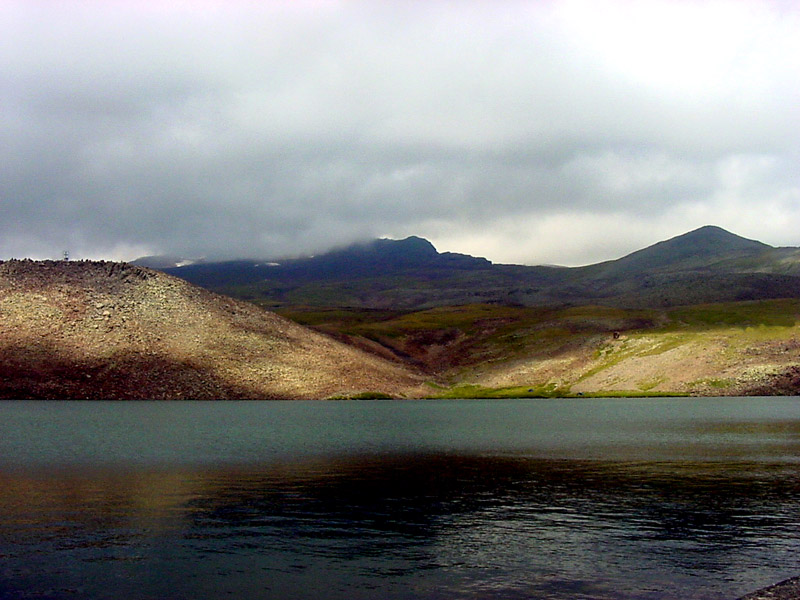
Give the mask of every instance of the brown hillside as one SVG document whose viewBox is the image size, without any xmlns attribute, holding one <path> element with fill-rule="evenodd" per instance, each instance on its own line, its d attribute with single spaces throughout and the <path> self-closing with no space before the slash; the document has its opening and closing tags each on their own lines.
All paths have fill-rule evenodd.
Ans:
<svg viewBox="0 0 800 600">
<path fill-rule="evenodd" d="M 12 260 L 0 263 L 0 398 L 234 399 L 324 398 L 377 392 L 394 396 L 413 395 L 422 380 L 405 368 L 350 347 L 252 305 L 217 295 L 162 273 L 121 263 Z"/>
<path fill-rule="evenodd" d="M 414 312 L 297 309 L 283 313 L 324 332 L 339 333 L 344 339 L 361 340 L 363 348 L 378 347 L 385 355 L 414 364 L 444 385 L 453 387 L 445 393 L 452 396 L 583 395 L 796 395 L 800 393 L 800 301 L 792 299 L 728 303 L 664 309 L 627 310 L 598 306 L 540 308 L 479 305 L 439 308 Z"/>
</svg>

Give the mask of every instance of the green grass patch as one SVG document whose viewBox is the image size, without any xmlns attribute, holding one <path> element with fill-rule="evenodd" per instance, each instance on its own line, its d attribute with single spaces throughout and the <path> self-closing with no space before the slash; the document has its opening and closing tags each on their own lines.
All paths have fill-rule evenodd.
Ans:
<svg viewBox="0 0 800 600">
<path fill-rule="evenodd" d="M 642 392 L 649 392 L 662 383 L 666 382 L 666 377 L 661 376 L 648 380 L 644 380 L 638 383 L 637 388 Z"/>
<path fill-rule="evenodd" d="M 475 385 L 457 385 L 434 397 L 445 399 L 490 399 L 513 398 L 543 398 L 566 397 L 570 396 L 569 387 L 560 387 L 555 384 L 543 384 L 545 385 L 492 388 Z"/>
<path fill-rule="evenodd" d="M 676 308 L 667 312 L 673 326 L 707 329 L 711 328 L 740 327 L 740 328 L 764 326 L 781 327 L 794 327 L 800 315 L 800 301 L 793 299 L 779 300 L 753 301 L 732 303 L 710 304 Z"/>
<path fill-rule="evenodd" d="M 737 336 L 749 342 L 759 342 L 779 340 L 785 340 L 797 335 L 798 331 L 796 327 L 778 326 L 767 326 L 762 324 L 755 327 L 746 327 L 744 331 L 737 330 Z"/>
<path fill-rule="evenodd" d="M 587 392 L 579 394 L 580 397 L 591 398 L 649 398 L 690 397 L 689 393 L 666 392 L 660 391 L 656 392 L 637 390 L 610 390 L 608 391 L 601 391 Z"/>
<path fill-rule="evenodd" d="M 712 378 L 704 379 L 691 382 L 690 384 L 692 387 L 707 386 L 714 389 L 724 389 L 729 388 L 734 385 L 734 382 L 728 379 Z"/>
<path fill-rule="evenodd" d="M 677 348 L 695 340 L 696 336 L 692 334 L 685 334 L 681 335 L 666 335 L 657 341 L 653 347 L 634 354 L 637 356 L 645 357 L 646 356 L 655 356 Z"/>
<path fill-rule="evenodd" d="M 627 340 L 618 345 L 606 345 L 599 348 L 595 353 L 595 359 L 602 362 L 583 373 L 577 380 L 581 381 L 593 376 L 602 371 L 612 367 L 629 358 L 637 355 L 635 347 L 630 345 Z"/>
<path fill-rule="evenodd" d="M 357 331 L 359 327 L 389 320 L 405 314 L 405 311 L 391 310 L 332 308 L 302 307 L 276 309 L 277 313 L 300 324 L 313 327 L 329 325 L 345 333 L 351 331 Z"/>
<path fill-rule="evenodd" d="M 490 388 L 474 385 L 461 385 L 452 387 L 444 393 L 434 396 L 439 399 L 494 399 L 517 398 L 647 398 L 670 397 L 689 397 L 688 393 L 683 393 L 643 390 L 618 390 L 598 391 L 579 393 L 572 393 L 568 387 L 558 387 L 552 384 L 542 386 L 526 387 Z"/>
</svg>

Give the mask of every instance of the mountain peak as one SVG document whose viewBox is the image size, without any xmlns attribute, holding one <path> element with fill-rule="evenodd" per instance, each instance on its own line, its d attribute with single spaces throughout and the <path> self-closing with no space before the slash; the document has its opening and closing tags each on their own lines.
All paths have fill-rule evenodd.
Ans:
<svg viewBox="0 0 800 600">
<path fill-rule="evenodd" d="M 707 265 L 709 261 L 718 257 L 722 259 L 733 254 L 750 254 L 764 251 L 772 247 L 761 242 L 744 238 L 717 226 L 707 225 L 632 253 L 612 263 L 615 271 L 627 270 L 649 270 L 679 266 L 688 267 Z"/>
<path fill-rule="evenodd" d="M 716 245 L 728 249 L 735 249 L 756 248 L 765 249 L 770 247 L 766 244 L 739 236 L 720 227 L 712 225 L 707 225 L 671 239 L 664 242 L 680 241 L 684 242 L 691 241 L 702 244 L 709 245 Z"/>
<path fill-rule="evenodd" d="M 483 268 L 491 264 L 485 259 L 451 253 L 439 253 L 431 242 L 421 237 L 411 236 L 401 240 L 382 238 L 355 244 L 329 252 L 314 258 L 297 261 L 294 266 L 287 264 L 287 269 L 300 268 L 307 274 L 331 276 L 357 276 L 372 275 L 406 269 L 464 268 L 468 269 Z"/>
<path fill-rule="evenodd" d="M 385 238 L 375 239 L 363 246 L 355 245 L 356 248 L 362 247 L 378 254 L 391 255 L 428 259 L 437 256 L 438 252 L 431 242 L 426 239 L 416 236 L 411 236 L 401 240 Z"/>
</svg>

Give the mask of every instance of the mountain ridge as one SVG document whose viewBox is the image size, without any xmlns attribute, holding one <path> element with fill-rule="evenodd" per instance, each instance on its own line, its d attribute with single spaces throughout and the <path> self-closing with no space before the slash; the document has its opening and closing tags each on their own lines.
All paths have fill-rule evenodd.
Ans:
<svg viewBox="0 0 800 600">
<path fill-rule="evenodd" d="M 484 258 L 437 251 L 429 241 L 414 236 L 401 240 L 380 239 L 344 247 L 313 257 L 269 262 L 245 260 L 196 264 L 164 269 L 164 271 L 210 289 L 272 307 L 300 305 L 414 309 L 481 302 L 530 306 L 596 304 L 631 308 L 789 297 L 800 297 L 800 248 L 776 248 L 742 237 L 715 226 L 705 226 L 609 261 L 578 267 L 529 266 L 496 264 Z"/>
</svg>

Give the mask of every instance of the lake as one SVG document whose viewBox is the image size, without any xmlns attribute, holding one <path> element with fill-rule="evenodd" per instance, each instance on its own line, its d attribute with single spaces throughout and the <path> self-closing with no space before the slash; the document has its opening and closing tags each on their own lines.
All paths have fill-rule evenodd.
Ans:
<svg viewBox="0 0 800 600">
<path fill-rule="evenodd" d="M 800 573 L 800 398 L 684 398 L 680 399 L 627 399 L 281 402 L 0 402 L 0 597 L 4 599 L 216 599 L 220 598 L 433 599 L 535 598 L 560 599 L 731 599 Z"/>
</svg>

